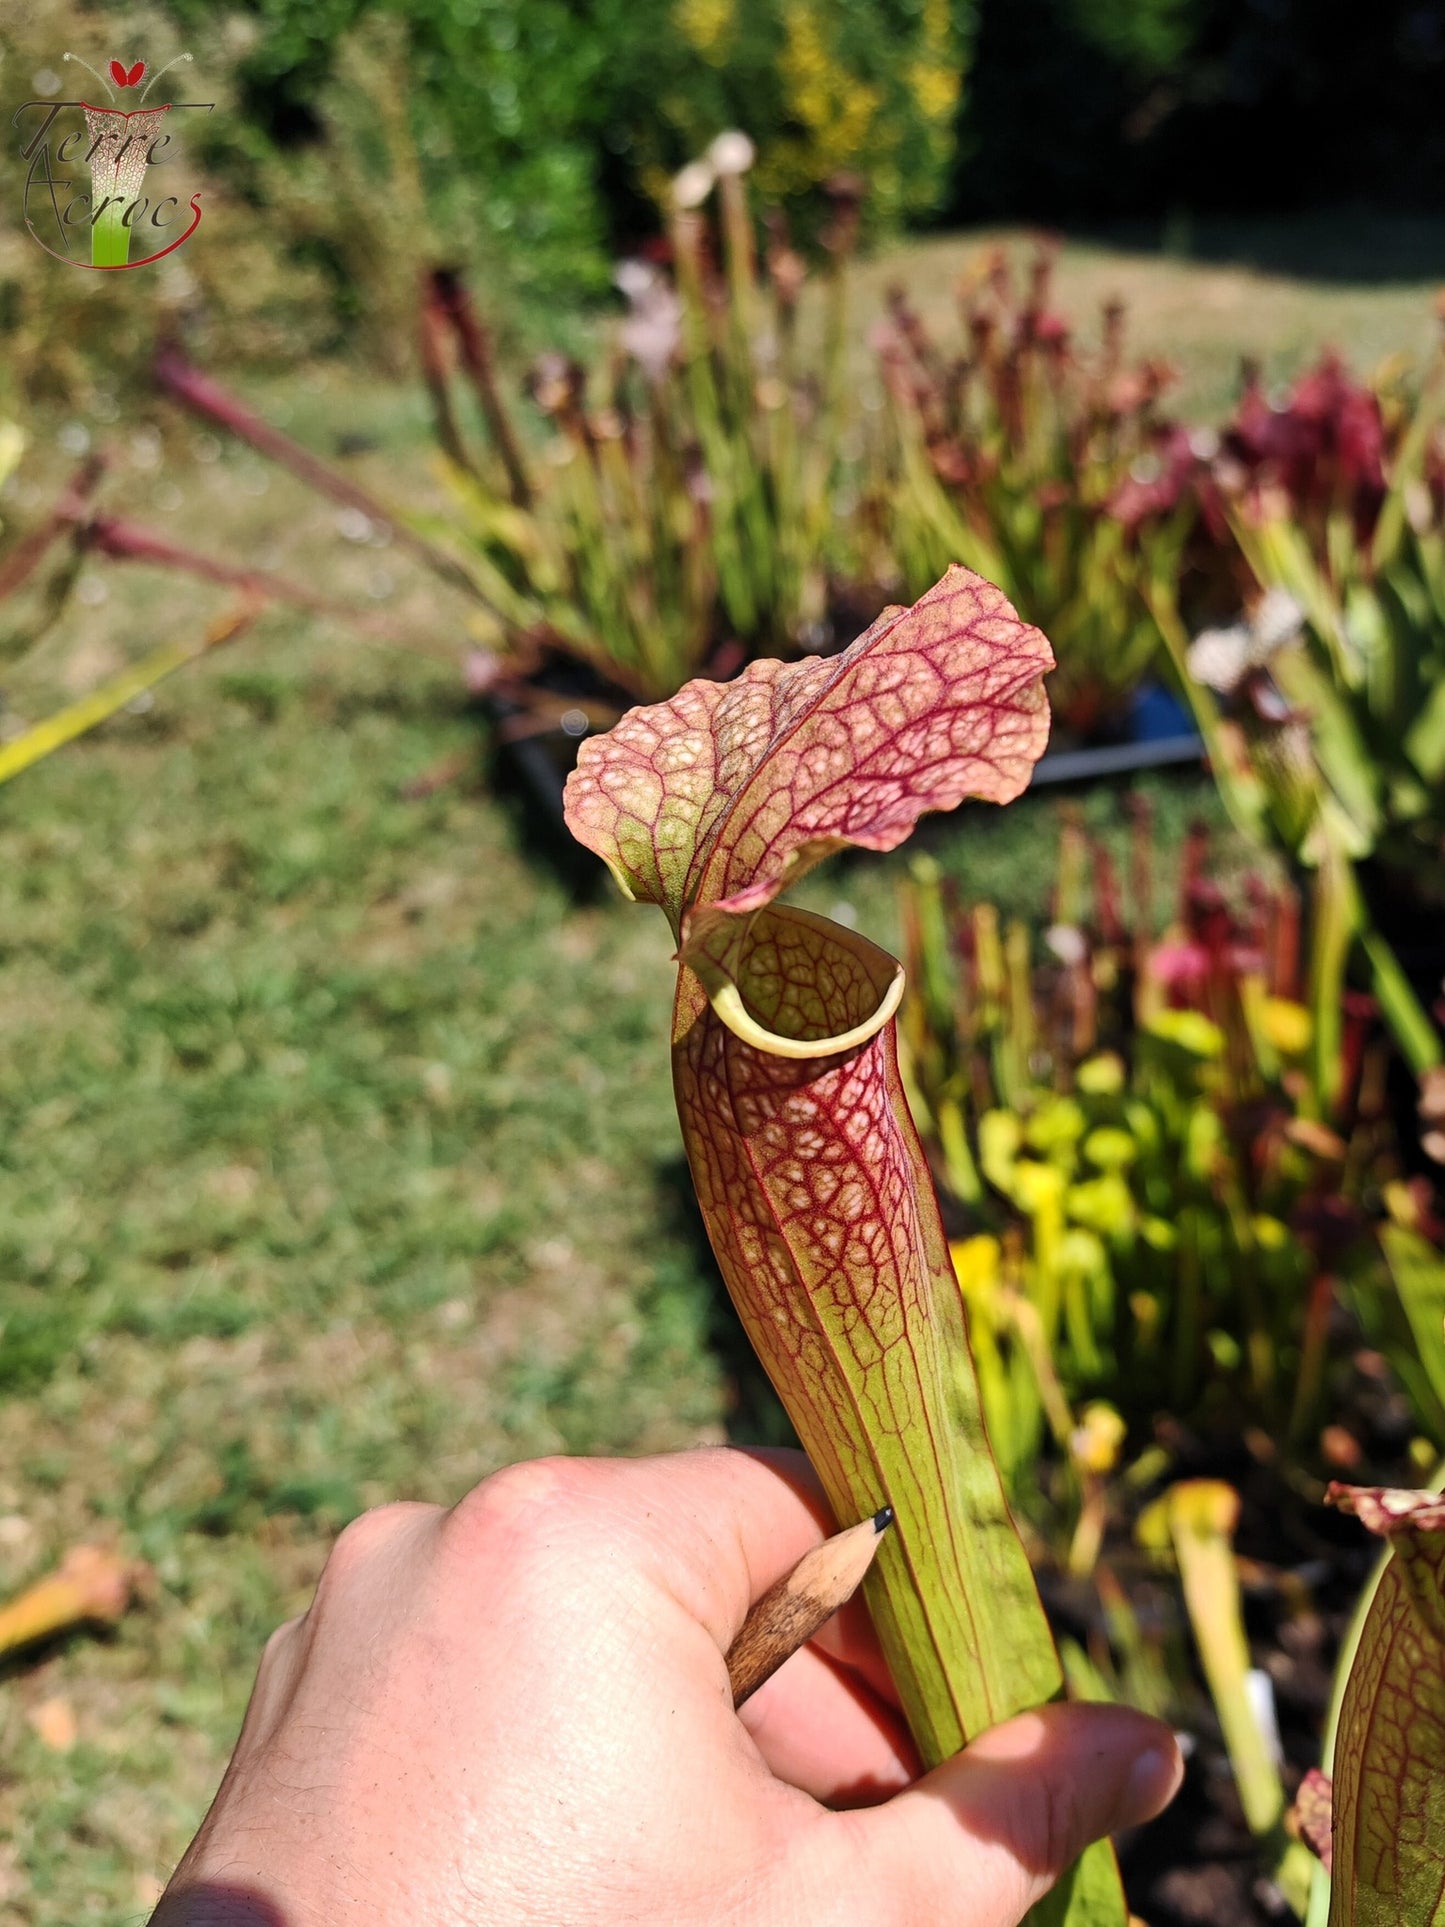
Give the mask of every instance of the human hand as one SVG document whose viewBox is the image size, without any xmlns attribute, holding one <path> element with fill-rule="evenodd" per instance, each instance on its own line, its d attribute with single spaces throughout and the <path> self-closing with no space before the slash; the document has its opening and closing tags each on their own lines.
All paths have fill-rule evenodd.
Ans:
<svg viewBox="0 0 1445 1927">
<path fill-rule="evenodd" d="M 1174 1795 L 1182 1767 L 1169 1729 L 1126 1709 L 1057 1704 L 994 1728 L 940 1768 L 922 1776 L 866 1613 L 855 1601 L 734 1713 L 723 1658 L 752 1601 L 834 1527 L 802 1455 L 716 1449 L 642 1461 L 550 1460 L 514 1466 L 485 1481 L 451 1511 L 402 1503 L 366 1514 L 340 1535 L 309 1611 L 270 1641 L 237 1749 L 213 1807 L 153 1918 L 152 1927 L 395 1927 L 533 1923 L 538 1927 L 822 1927 L 1012 1927 L 1092 1839 L 1151 1817 Z"/>
</svg>

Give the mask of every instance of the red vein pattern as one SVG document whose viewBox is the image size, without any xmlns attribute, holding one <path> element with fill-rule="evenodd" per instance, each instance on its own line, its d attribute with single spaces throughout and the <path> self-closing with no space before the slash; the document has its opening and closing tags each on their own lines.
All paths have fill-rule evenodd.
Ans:
<svg viewBox="0 0 1445 1927">
<path fill-rule="evenodd" d="M 691 1171 L 718 1260 L 755 1348 L 780 1392 L 840 1519 L 893 1505 L 892 1576 L 886 1566 L 870 1597 L 915 1735 L 927 1757 L 944 1759 L 981 1727 L 1056 1693 L 1061 1682 L 1029 1570 L 1015 1536 L 989 1530 L 1007 1513 L 978 1410 L 957 1289 L 924 1160 L 899 1081 L 893 1025 L 843 1056 L 787 1060 L 743 1043 L 717 1018 L 693 973 L 683 971 L 677 999 L 674 1082 Z M 896 1580 L 907 1570 L 913 1581 L 900 1605 Z M 1032 1616 L 1036 1640 L 1021 1637 Z"/>
<path fill-rule="evenodd" d="M 825 920 L 771 901 L 815 860 L 846 843 L 887 850 L 903 841 L 923 810 L 953 807 L 968 794 L 1002 802 L 1020 793 L 1048 737 L 1042 673 L 1053 664 L 1048 643 L 983 579 L 957 567 L 910 610 L 891 610 L 837 659 L 786 665 L 756 662 L 729 686 L 690 683 L 672 701 L 631 712 L 611 733 L 584 746 L 565 798 L 572 833 L 607 861 L 630 896 L 662 904 L 681 940 L 673 1038 L 674 1084 L 685 1145 L 710 1239 L 740 1314 L 842 1521 L 893 1506 L 896 1522 L 866 1583 L 868 1600 L 921 1755 L 932 1765 L 984 1726 L 1059 1692 L 1058 1658 L 985 1436 L 961 1304 L 924 1158 L 901 1089 L 891 1017 L 899 970 L 887 953 Z M 1111 1848 L 1102 1842 L 1029 1918 L 1077 1927 L 1122 1927 L 1127 1913 Z"/>
<path fill-rule="evenodd" d="M 1004 803 L 1021 792 L 1048 738 L 1048 710 L 1040 678 L 1054 663 L 1043 634 L 1021 621 L 999 589 L 957 566 L 909 610 L 889 609 L 839 657 L 795 663 L 754 662 L 731 684 L 688 683 L 671 701 L 631 711 L 609 735 L 585 743 L 567 787 L 566 817 L 574 835 L 610 863 L 631 896 L 664 905 L 677 928 L 686 904 L 723 902 L 739 910 L 758 906 L 826 853 L 848 844 L 887 851 L 905 839 L 923 811 L 953 808 L 968 795 Z"/>
<path fill-rule="evenodd" d="M 1439 1927 L 1445 1920 L 1445 1499 L 1430 1493 L 1332 1485 L 1328 1497 L 1388 1540 L 1394 1551 L 1370 1604 L 1341 1707 L 1333 1765 L 1333 1864 L 1329 1927 Z"/>
</svg>

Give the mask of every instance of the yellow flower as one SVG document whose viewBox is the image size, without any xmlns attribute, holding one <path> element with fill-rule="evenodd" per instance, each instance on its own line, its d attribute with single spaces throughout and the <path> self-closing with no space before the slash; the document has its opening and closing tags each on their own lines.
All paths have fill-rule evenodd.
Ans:
<svg viewBox="0 0 1445 1927">
<path fill-rule="evenodd" d="M 1084 1134 L 1086 1122 L 1082 1109 L 1074 1100 L 1067 1098 L 1050 1098 L 1041 1103 L 1027 1123 L 1024 1136 L 1031 1147 L 1045 1154 L 1074 1145 Z"/>
<path fill-rule="evenodd" d="M 1290 1233 L 1288 1227 L 1276 1217 L 1259 1212 L 1251 1217 L 1251 1227 L 1256 1241 L 1261 1250 L 1274 1251 L 1286 1248 L 1290 1242 Z"/>
<path fill-rule="evenodd" d="M 1175 1045 L 1192 1055 L 1204 1059 L 1218 1058 L 1224 1049 L 1224 1037 L 1220 1028 L 1200 1012 L 1189 1010 L 1162 1010 L 1149 1019 L 1146 1027 L 1154 1035 L 1164 1041 Z"/>
<path fill-rule="evenodd" d="M 1020 1159 L 1012 1168 L 1011 1195 L 1022 1210 L 1033 1215 L 1057 1206 L 1063 1194 L 1065 1182 L 1064 1175 L 1053 1166 L 1030 1159 Z"/>
<path fill-rule="evenodd" d="M 1075 1075 L 1078 1088 L 1087 1095 L 1099 1096 L 1116 1095 L 1123 1089 L 1125 1080 L 1125 1066 L 1121 1057 L 1112 1052 L 1104 1052 L 1088 1059 L 1079 1065 Z"/>
<path fill-rule="evenodd" d="M 960 78 L 957 71 L 939 67 L 926 60 L 917 60 L 909 68 L 909 84 L 922 113 L 930 123 L 941 123 L 950 120 L 956 106 L 960 90 Z"/>
<path fill-rule="evenodd" d="M 960 1290 L 966 1302 L 972 1305 L 990 1302 L 997 1285 L 1000 1271 L 1000 1247 L 997 1239 L 986 1233 L 950 1244 L 949 1248 Z"/>
<path fill-rule="evenodd" d="M 990 1182 L 1003 1192 L 1009 1189 L 1014 1162 L 1022 1145 L 1023 1126 L 1016 1114 L 996 1108 L 985 1113 L 979 1121 L 978 1134 L 980 1164 Z"/>
<path fill-rule="evenodd" d="M 1102 1126 L 1089 1133 L 1082 1147 L 1085 1158 L 1103 1172 L 1115 1172 L 1127 1169 L 1138 1157 L 1138 1147 L 1133 1137 L 1126 1131 L 1117 1127 Z"/>
<path fill-rule="evenodd" d="M 808 132 L 813 180 L 822 180 L 837 169 L 856 163 L 865 150 L 883 99 L 882 88 L 870 85 L 832 57 L 820 20 L 821 9 L 807 0 L 800 0 L 786 11 L 785 42 L 779 61 L 790 110 Z"/>
<path fill-rule="evenodd" d="M 1066 1233 L 1059 1246 L 1058 1259 L 1061 1270 L 1087 1280 L 1108 1273 L 1108 1260 L 1102 1243 L 1092 1230 L 1074 1228 Z"/>
<path fill-rule="evenodd" d="M 1311 1013 L 1299 1003 L 1284 998 L 1270 997 L 1265 1000 L 1262 1015 L 1263 1030 L 1270 1043 L 1284 1056 L 1297 1057 L 1307 1051 L 1312 1041 L 1313 1023 Z"/>
<path fill-rule="evenodd" d="M 734 0 L 676 0 L 675 16 L 679 29 L 689 45 L 711 62 L 720 63 L 726 56 L 726 43 L 730 39 L 734 23 Z"/>
<path fill-rule="evenodd" d="M 1067 1195 L 1066 1207 L 1070 1220 L 1107 1236 L 1119 1236 L 1128 1231 L 1135 1221 L 1135 1205 L 1127 1185 L 1116 1172 L 1072 1186 Z"/>
<path fill-rule="evenodd" d="M 1081 1471 L 1101 1476 L 1106 1475 L 1117 1465 L 1126 1434 L 1126 1425 L 1119 1413 L 1107 1402 L 1097 1401 L 1089 1404 L 1084 1410 L 1069 1442 L 1070 1456 Z"/>
</svg>

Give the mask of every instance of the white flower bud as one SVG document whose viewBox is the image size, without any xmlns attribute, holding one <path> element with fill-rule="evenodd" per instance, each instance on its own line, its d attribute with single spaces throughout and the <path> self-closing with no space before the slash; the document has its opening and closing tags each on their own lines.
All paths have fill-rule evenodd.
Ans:
<svg viewBox="0 0 1445 1927">
<path fill-rule="evenodd" d="M 707 151 L 707 158 L 716 174 L 722 176 L 743 174 L 752 167 L 756 154 L 754 145 L 747 135 L 737 130 L 730 130 L 717 135 Z"/>
<path fill-rule="evenodd" d="M 625 297 L 634 304 L 640 302 L 652 289 L 658 278 L 655 269 L 647 262 L 633 258 L 620 260 L 616 265 L 613 274 L 614 284 Z"/>
<path fill-rule="evenodd" d="M 689 163 L 675 177 L 672 184 L 673 200 L 679 209 L 688 210 L 697 208 L 704 202 L 715 184 L 715 171 L 705 159 Z"/>
<path fill-rule="evenodd" d="M 1187 658 L 1188 673 L 1195 682 L 1226 696 L 1233 694 L 1251 666 L 1251 634 L 1242 624 L 1204 631 L 1190 645 Z"/>
<path fill-rule="evenodd" d="M 1269 589 L 1255 608 L 1251 621 L 1252 635 L 1259 652 L 1266 658 L 1298 635 L 1303 621 L 1304 611 L 1301 605 L 1288 591 L 1276 586 Z"/>
</svg>

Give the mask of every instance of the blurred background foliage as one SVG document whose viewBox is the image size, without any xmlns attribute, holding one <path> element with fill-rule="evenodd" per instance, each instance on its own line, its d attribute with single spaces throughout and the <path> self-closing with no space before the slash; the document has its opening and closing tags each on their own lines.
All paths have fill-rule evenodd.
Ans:
<svg viewBox="0 0 1445 1927">
<path fill-rule="evenodd" d="M 161 0 L 147 9 L 40 0 L 0 22 L 5 98 L 18 103 L 69 49 L 101 64 L 119 37 L 157 65 L 185 47 L 216 111 L 190 141 L 208 173 L 208 210 L 226 210 L 225 305 L 231 334 L 249 330 L 262 357 L 313 333 L 360 333 L 386 365 L 401 353 L 400 290 L 423 254 L 467 264 L 512 311 L 606 292 L 610 258 L 660 234 L 668 178 L 726 128 L 745 127 L 759 149 L 754 188 L 807 241 L 827 218 L 821 187 L 842 170 L 866 175 L 873 229 L 986 218 L 1164 220 L 1173 243 L 1188 243 L 1190 217 L 1365 200 L 1398 208 L 1433 206 L 1445 184 L 1445 140 L 1433 108 L 1445 62 L 1445 0 L 1393 0 L 1365 10 L 1341 0 L 839 0 L 597 0 L 581 10 L 558 0 L 249 0 L 221 12 L 203 0 Z M 18 282 L 10 264 L 0 276 L 0 328 L 14 329 Z M 176 270 L 173 299 L 197 296 Z"/>
<path fill-rule="evenodd" d="M 278 155 L 291 158 L 338 134 L 362 149 L 409 138 L 427 214 L 454 253 L 502 257 L 521 290 L 534 296 L 598 291 L 606 285 L 609 243 L 657 226 L 656 207 L 670 175 L 722 130 L 745 124 L 761 151 L 760 183 L 769 194 L 802 207 L 830 173 L 867 166 L 879 212 L 887 218 L 930 213 L 946 184 L 970 11 L 957 0 L 727 0 L 603 0 L 580 14 L 558 0 L 384 1 L 253 0 L 227 18 L 224 31 L 245 139 L 235 160 L 252 197 L 267 200 Z M 216 14 L 203 0 L 172 0 L 169 11 L 182 34 L 197 42 L 214 34 Z M 352 46 L 361 36 L 374 69 L 358 92 Z M 349 244 L 340 232 L 310 237 L 319 252 Z"/>
<path fill-rule="evenodd" d="M 207 329 L 213 351 L 266 365 L 344 340 L 395 373 L 408 354 L 417 271 L 424 262 L 454 260 L 484 277 L 489 306 L 515 318 L 606 293 L 614 251 L 658 234 L 670 176 L 728 127 L 746 125 L 759 150 L 758 184 L 806 239 L 829 215 L 822 186 L 841 171 L 865 170 L 876 224 L 929 217 L 947 187 L 971 15 L 964 0 L 767 0 L 601 0 L 584 21 L 560 0 L 450 0 L 439 6 L 411 0 L 257 0 L 222 14 L 203 0 L 171 0 L 147 10 L 45 0 L 0 22 L 0 75 L 7 104 L 71 91 L 66 50 L 101 68 L 122 40 L 159 68 L 184 48 L 194 56 L 192 96 L 217 102 L 213 114 L 186 127 L 187 151 L 203 176 L 211 242 L 224 213 L 225 250 L 194 244 L 158 276 L 174 319 Z M 84 387 L 83 349 L 104 327 L 109 367 L 127 368 L 135 310 L 155 324 L 155 292 L 73 287 L 84 278 L 41 267 L 17 226 L 0 253 L 0 333 L 37 396 L 73 394 Z"/>
</svg>

